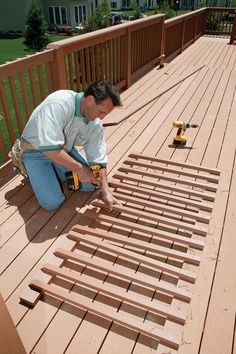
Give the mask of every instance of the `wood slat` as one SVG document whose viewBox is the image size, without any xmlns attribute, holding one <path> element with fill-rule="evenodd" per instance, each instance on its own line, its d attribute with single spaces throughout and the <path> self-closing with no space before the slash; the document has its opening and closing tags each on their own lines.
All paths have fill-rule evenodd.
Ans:
<svg viewBox="0 0 236 354">
<path fill-rule="evenodd" d="M 130 156 L 128 157 L 135 159 L 147 160 L 149 161 L 162 163 L 168 165 L 172 165 L 189 169 L 194 170 L 205 172 L 215 175 L 219 176 L 220 174 L 220 170 L 216 168 L 210 168 L 205 166 L 189 164 L 189 163 L 171 160 L 162 159 L 148 155 L 144 154 L 137 154 L 133 153 L 128 155 Z"/>
<path fill-rule="evenodd" d="M 66 279 L 83 286 L 89 288 L 98 292 L 106 295 L 112 298 L 116 298 L 117 299 L 144 309 L 164 316 L 181 323 L 184 324 L 186 317 L 186 315 L 175 310 L 159 304 L 154 305 L 152 301 L 144 297 L 140 297 L 139 295 L 128 292 L 124 289 L 120 288 L 118 289 L 110 284 L 90 277 L 82 275 L 70 270 L 63 269 L 59 267 L 56 267 L 50 264 L 46 264 L 42 269 L 42 271 L 53 276 L 58 276 Z"/>
<path fill-rule="evenodd" d="M 36 280 L 31 281 L 31 286 L 43 292 L 59 298 L 64 301 L 68 302 L 94 314 L 99 316 L 104 317 L 121 325 L 142 333 L 150 337 L 161 341 L 176 348 L 180 345 L 180 338 L 171 334 L 167 333 L 163 330 L 159 330 L 158 328 L 155 328 L 153 323 L 143 323 L 140 321 L 130 320 L 127 314 L 116 312 L 111 316 L 111 312 L 106 310 L 103 306 L 96 303 L 92 302 L 87 299 L 81 299 L 78 301 L 75 295 L 62 290 L 55 287 Z"/>
<path fill-rule="evenodd" d="M 106 232 L 102 230 L 95 230 L 90 227 L 85 227 L 81 225 L 77 225 L 74 229 L 70 231 L 68 237 L 75 241 L 80 239 L 77 236 L 77 232 L 81 232 L 85 234 L 94 236 L 106 240 L 113 241 L 117 243 L 125 244 L 125 246 L 131 246 L 142 250 L 149 251 L 153 253 L 158 253 L 178 259 L 180 259 L 188 263 L 195 264 L 199 265 L 200 261 L 200 257 L 190 254 L 183 252 L 178 251 L 165 247 L 146 242 L 140 241 L 133 238 L 110 232 Z"/>
<path fill-rule="evenodd" d="M 116 225 L 133 230 L 141 232 L 145 234 L 156 236 L 164 240 L 172 241 L 180 243 L 198 249 L 202 250 L 204 246 L 204 242 L 195 238 L 191 237 L 186 237 L 154 228 L 135 223 L 136 222 L 131 222 L 125 221 L 121 219 L 102 214 L 101 213 L 97 214 L 94 212 L 90 210 L 86 210 L 86 216 L 90 218 L 99 222 L 104 222 Z"/>
<path fill-rule="evenodd" d="M 88 257 L 80 253 L 79 255 L 74 252 L 63 249 L 58 249 L 55 251 L 55 255 L 64 259 L 70 260 L 87 265 L 88 266 L 96 269 L 110 274 L 129 281 L 133 283 L 153 289 L 159 292 L 165 293 L 179 299 L 183 301 L 190 302 L 192 294 L 190 290 L 181 289 L 174 285 L 167 282 L 161 281 L 155 277 L 152 277 L 146 274 L 143 274 L 139 272 L 133 272 L 130 268 L 117 265 L 117 264 L 112 263 L 109 265 L 103 262 L 103 259 L 98 259 L 95 257 L 91 258 L 90 253 Z"/>
<path fill-rule="evenodd" d="M 132 184 L 122 183 L 122 178 L 120 175 L 121 182 L 115 182 L 117 181 L 112 179 L 108 182 L 110 186 L 116 189 L 122 189 L 127 191 L 134 192 L 159 199 L 163 199 L 167 201 L 171 201 L 176 203 L 181 204 L 188 206 L 194 207 L 198 209 L 210 212 L 213 208 L 213 204 L 207 203 L 203 201 L 197 201 L 192 199 L 180 197 L 173 194 L 165 193 L 159 191 L 141 187 L 142 186 L 136 186 Z M 138 183 L 142 183 L 144 181 L 140 178 L 134 178 L 134 182 Z"/>
<path fill-rule="evenodd" d="M 143 167 L 149 169 L 156 170 L 160 170 L 164 172 L 172 173 L 177 175 L 181 175 L 189 177 L 196 179 L 202 179 L 210 182 L 217 183 L 219 182 L 219 177 L 210 176 L 210 174 L 192 173 L 179 168 L 180 166 L 177 164 L 172 164 L 176 167 L 174 168 L 167 167 L 170 163 L 166 160 L 162 160 L 161 165 L 158 165 L 153 163 L 141 162 L 135 159 L 127 159 L 122 163 L 132 166 L 136 166 Z M 182 166 L 184 169 L 187 165 L 182 164 L 181 168 Z M 150 158 L 149 161 L 151 161 Z"/>
<path fill-rule="evenodd" d="M 84 243 L 97 247 L 116 254 L 126 257 L 130 260 L 141 263 L 168 273 L 172 275 L 177 276 L 181 279 L 188 280 L 186 281 L 194 282 L 196 278 L 196 274 L 190 271 L 183 269 L 178 268 L 174 266 L 161 262 L 128 250 L 100 241 L 93 237 L 88 238 L 84 235 L 78 234 L 77 238 Z"/>
<path fill-rule="evenodd" d="M 160 182 L 155 182 L 148 180 L 143 179 L 142 184 L 146 184 L 149 186 L 154 186 L 159 188 L 176 192 L 186 194 L 190 196 L 198 197 L 209 201 L 214 201 L 215 199 L 215 195 L 213 194 L 208 193 L 183 187 L 177 185 L 171 184 L 172 185 L 164 184 Z M 120 171 L 122 172 L 140 175 L 144 176 L 143 175 L 142 171 L 130 168 L 126 168 L 122 167 L 118 169 L 118 173 L 113 174 L 113 178 L 124 179 L 129 180 L 136 181 L 137 176 L 129 176 L 125 174 L 121 174 Z M 152 177 L 156 179 L 158 177 L 154 174 L 149 174 L 150 175 L 147 177 Z"/>
<path fill-rule="evenodd" d="M 187 230 L 188 231 L 193 232 L 196 234 L 204 236 L 207 234 L 207 228 L 186 223 L 179 220 L 175 220 L 167 217 L 161 216 L 155 214 L 125 206 L 114 205 L 112 210 L 122 213 L 139 217 L 148 220 L 154 221 L 163 224 L 175 227 L 179 229 Z M 104 208 L 105 208 L 105 206 L 103 202 L 99 201 L 94 201 L 92 204 L 97 207 Z"/>
<path fill-rule="evenodd" d="M 217 188 L 216 186 L 209 184 L 199 182 L 187 179 L 180 178 L 167 176 L 163 174 L 150 172 L 149 171 L 133 169 L 134 168 L 128 168 L 121 166 L 118 171 L 134 173 L 141 175 L 145 177 L 151 177 L 156 179 L 168 181 L 173 182 L 178 184 L 182 184 L 187 185 L 209 191 L 216 192 Z M 149 166 L 149 168 L 153 168 L 150 165 Z M 148 166 L 143 166 L 146 167 Z"/>
<path fill-rule="evenodd" d="M 170 206 L 157 203 L 150 200 L 145 201 L 137 197 L 133 196 L 128 196 L 120 193 L 114 192 L 113 191 L 113 195 L 119 200 L 121 200 L 129 203 L 134 204 L 148 208 L 152 208 L 153 210 L 158 209 L 156 210 L 172 214 L 180 215 L 181 217 L 185 217 L 199 221 L 205 223 L 209 223 L 210 219 L 210 217 L 203 214 L 200 214 L 196 212 L 191 212 L 187 210 Z"/>
</svg>

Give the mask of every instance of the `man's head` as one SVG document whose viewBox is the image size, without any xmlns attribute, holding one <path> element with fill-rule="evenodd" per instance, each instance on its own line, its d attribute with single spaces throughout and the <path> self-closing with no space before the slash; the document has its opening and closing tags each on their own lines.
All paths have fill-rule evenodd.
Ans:
<svg viewBox="0 0 236 354">
<path fill-rule="evenodd" d="M 109 113 L 110 113 L 115 106 L 121 106 L 121 100 L 117 88 L 106 81 L 96 81 L 88 87 L 84 93 L 84 97 L 82 101 L 81 112 L 87 119 L 92 120 L 96 118 L 102 119 Z"/>
</svg>

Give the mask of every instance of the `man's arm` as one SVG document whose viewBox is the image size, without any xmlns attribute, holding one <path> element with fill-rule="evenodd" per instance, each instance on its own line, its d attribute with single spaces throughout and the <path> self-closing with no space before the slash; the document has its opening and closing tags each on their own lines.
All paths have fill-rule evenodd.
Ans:
<svg viewBox="0 0 236 354">
<path fill-rule="evenodd" d="M 102 168 L 100 171 L 101 179 L 101 191 L 103 200 L 105 204 L 105 208 L 109 211 L 112 211 L 114 205 L 118 204 L 119 205 L 121 204 L 113 195 L 109 187 L 107 176 L 107 172 L 106 168 Z"/>
<path fill-rule="evenodd" d="M 59 150 L 55 151 L 47 151 L 43 152 L 50 160 L 65 167 L 71 171 L 77 173 L 79 178 L 79 182 L 84 182 L 96 184 L 98 185 L 99 184 L 97 180 L 95 178 L 90 168 L 85 167 L 85 166 L 78 162 L 63 150 Z"/>
</svg>

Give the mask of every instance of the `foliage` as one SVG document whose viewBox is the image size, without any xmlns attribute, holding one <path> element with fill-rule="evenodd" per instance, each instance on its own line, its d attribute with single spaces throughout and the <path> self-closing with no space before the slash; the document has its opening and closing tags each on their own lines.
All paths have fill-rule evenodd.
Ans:
<svg viewBox="0 0 236 354">
<path fill-rule="evenodd" d="M 108 16 L 111 11 L 111 7 L 107 0 L 102 0 L 98 5 L 94 16 L 87 17 L 87 18 L 83 23 L 83 28 L 82 33 L 86 33 L 89 32 L 108 27 L 109 25 Z"/>
<path fill-rule="evenodd" d="M 25 39 L 24 43 L 29 50 L 39 51 L 46 47 L 46 46 L 49 42 L 49 38 L 47 34 L 47 27 L 46 22 L 43 16 L 43 13 L 41 7 L 37 4 L 35 0 L 32 0 L 26 18 L 26 30 L 24 35 Z"/>
<path fill-rule="evenodd" d="M 163 0 L 163 1 L 158 3 L 157 7 L 156 7 L 154 12 L 156 13 L 154 14 L 161 13 L 165 13 L 166 17 L 166 19 L 170 18 L 175 16 L 175 11 L 171 8 L 168 0 Z"/>
<path fill-rule="evenodd" d="M 137 0 L 132 0 L 132 7 L 134 11 L 133 14 L 134 19 L 140 19 L 142 16 L 142 12 L 140 7 L 137 2 Z"/>
</svg>

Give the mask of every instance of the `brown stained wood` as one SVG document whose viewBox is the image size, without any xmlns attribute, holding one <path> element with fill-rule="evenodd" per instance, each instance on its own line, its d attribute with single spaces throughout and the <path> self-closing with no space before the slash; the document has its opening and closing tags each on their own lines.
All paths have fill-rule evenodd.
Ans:
<svg viewBox="0 0 236 354">
<path fill-rule="evenodd" d="M 130 222 L 117 218 L 108 216 L 108 215 L 99 214 L 95 214 L 95 213 L 89 210 L 86 211 L 86 216 L 93 218 L 91 219 L 96 219 L 96 221 L 108 222 L 112 224 L 121 226 L 129 229 L 138 231 L 147 234 L 159 237 L 162 239 L 170 240 L 176 242 L 198 249 L 203 249 L 204 245 L 204 242 L 195 238 L 191 238 L 182 236 L 177 234 L 168 232 L 154 228 L 146 226 L 141 225 L 134 222 Z"/>
<path fill-rule="evenodd" d="M 137 186 L 130 184 L 120 182 L 120 183 L 115 180 L 110 179 L 112 180 L 109 181 L 109 185 L 117 190 L 123 190 L 131 192 L 135 192 L 140 194 L 158 199 L 175 202 L 179 204 L 183 204 L 183 205 L 195 207 L 196 209 L 203 210 L 208 212 L 212 211 L 213 206 L 209 203 L 195 201 L 195 200 L 187 198 L 179 197 L 175 195 L 154 190 L 153 190 L 139 186 Z M 135 182 L 140 183 L 142 183 L 142 179 L 134 178 Z M 155 202 L 157 202 L 156 199 Z"/>
<path fill-rule="evenodd" d="M 11 93 L 14 109 L 17 123 L 20 134 L 22 133 L 23 129 L 23 124 L 22 117 L 20 109 L 17 95 L 16 91 L 15 80 L 14 82 L 14 77 L 9 77 L 9 81 Z"/>
<path fill-rule="evenodd" d="M 168 176 L 164 174 L 156 173 L 151 172 L 140 169 L 141 170 L 134 169 L 134 172 L 140 175 L 141 174 L 145 177 L 150 177 L 158 179 L 172 182 L 180 184 L 189 185 L 193 187 L 194 187 L 213 192 L 216 192 L 217 188 L 216 186 L 212 184 L 208 184 L 188 179 L 175 177 Z M 126 170 L 126 167 L 122 167 L 118 168 L 123 172 L 127 172 L 127 171 L 132 173 L 132 168 Z M 142 167 L 146 167 L 148 166 L 149 170 L 152 170 L 152 165 L 147 166 L 149 165 L 138 163 L 137 164 L 137 165 Z M 127 165 L 131 165 L 136 163 L 130 162 L 129 164 L 127 160 Z M 164 171 L 166 169 L 159 168 Z M 154 166 L 153 170 L 157 169 Z M 126 161 L 123 163 L 126 164 Z M 175 171 L 173 170 L 172 174 Z"/>
<path fill-rule="evenodd" d="M 24 347 L 10 315 L 1 295 L 0 293 L 0 319 L 1 317 L 0 326 L 0 349 L 1 353 L 9 353 L 26 354 L 26 351 Z"/>
<path fill-rule="evenodd" d="M 8 105 L 7 99 L 4 86 L 2 80 L 0 80 L 0 97 L 2 105 L 3 112 L 4 118 L 6 122 L 8 130 L 9 138 L 10 136 L 10 141 L 13 146 L 14 143 L 16 138 L 14 132 L 13 125 L 12 123 Z"/>
<path fill-rule="evenodd" d="M 42 100 L 44 100 L 46 97 L 46 93 L 44 83 L 43 73 L 43 69 L 42 66 L 37 66 L 38 78 L 39 80 L 40 92 Z"/>
<path fill-rule="evenodd" d="M 78 284 L 89 288 L 111 297 L 111 298 L 115 297 L 116 298 L 132 305 L 140 307 L 144 309 L 170 318 L 181 323 L 185 323 L 185 316 L 177 311 L 173 309 L 168 308 L 167 306 L 155 305 L 148 299 L 142 298 L 137 295 L 127 291 L 121 288 L 117 289 L 108 283 L 99 281 L 94 278 L 84 276 L 72 271 L 56 267 L 50 264 L 46 264 L 42 269 L 42 271 L 49 274 L 53 276 L 59 276 L 63 278 L 67 279 Z"/>
<path fill-rule="evenodd" d="M 138 111 L 146 105 L 153 101 L 155 99 L 159 97 L 186 79 L 200 70 L 205 66 L 203 65 L 197 68 L 193 68 L 192 70 L 188 70 L 185 74 L 180 77 L 175 78 L 172 82 L 167 84 L 155 92 L 154 92 L 148 97 L 143 101 L 140 101 L 142 102 L 135 105 L 137 106 L 132 109 L 123 110 L 123 112 L 122 113 L 120 108 L 120 111 L 116 110 L 106 117 L 106 119 L 104 122 L 104 126 L 116 125 L 120 123 Z"/>
<path fill-rule="evenodd" d="M 49 63 L 47 63 L 45 64 L 46 68 L 46 72 L 48 83 L 48 94 L 52 93 L 53 91 L 53 85 L 51 71 Z"/>
<path fill-rule="evenodd" d="M 24 104 L 24 107 L 27 119 L 29 116 L 30 118 L 31 110 L 29 100 L 27 89 L 25 78 L 25 74 L 22 72 L 19 73 L 19 74 L 21 90 Z"/>
<path fill-rule="evenodd" d="M 90 57 L 90 53 L 89 48 L 86 48 L 85 51 L 85 55 L 86 69 L 86 73 L 87 85 L 90 85 L 91 81 L 91 68 Z"/>
<path fill-rule="evenodd" d="M 160 183 L 158 181 L 158 188 L 165 189 L 181 193 L 211 201 L 214 201 L 215 197 L 215 195 L 211 193 L 212 194 L 196 190 L 183 187 L 174 184 Z M 147 172 L 131 168 L 121 167 L 118 170 L 118 172 L 122 171 L 120 172 L 135 174 L 153 178 L 157 180 L 157 174 Z M 119 172 L 119 174 L 114 174 L 113 177 L 116 178 L 120 178 L 130 180 L 137 177 L 135 177 L 123 174 L 121 176 Z M 157 186 L 157 182 L 152 182 L 151 180 L 147 180 L 143 179 L 143 184 L 146 184 L 150 186 Z M 171 178 L 158 174 L 158 178 L 163 179 L 169 181 L 173 181 L 174 179 L 171 180 Z M 178 183 L 182 183 L 183 179 L 175 179 Z M 189 181 L 185 182 L 192 187 L 194 185 Z M 215 186 L 214 189 L 215 191 Z"/>
<path fill-rule="evenodd" d="M 109 244 L 108 243 L 96 240 L 97 239 L 93 237 L 87 238 L 84 235 L 78 234 L 78 238 L 81 242 L 89 244 L 111 252 L 116 254 L 121 255 L 137 262 L 139 262 L 154 268 L 159 269 L 173 275 L 177 276 L 181 279 L 186 280 L 190 282 L 194 282 L 196 278 L 196 274 L 192 272 L 187 271 L 183 269 L 178 269 L 177 267 L 167 264 L 161 262 L 138 254 L 134 252 Z"/>
<path fill-rule="evenodd" d="M 143 323 L 132 320 L 131 322 L 126 315 L 116 312 L 112 316 L 109 311 L 104 311 L 103 306 L 93 302 L 93 303 L 85 299 L 82 303 L 82 301 L 77 301 L 76 296 L 65 291 L 57 289 L 54 286 L 45 284 L 42 282 L 36 280 L 32 281 L 31 285 L 37 289 L 68 302 L 81 308 L 87 311 L 90 311 L 95 314 L 99 316 L 104 317 L 114 322 L 142 333 L 149 337 L 157 339 L 169 345 L 176 347 L 180 344 L 180 338 L 174 336 L 162 330 L 156 329 L 158 328 L 153 328 L 153 324 Z"/>
<path fill-rule="evenodd" d="M 205 236 L 207 232 L 207 228 L 205 228 L 201 226 L 195 226 L 179 220 L 176 221 L 170 218 L 153 214 L 148 212 L 124 206 L 125 205 L 119 206 L 115 205 L 114 207 L 113 205 L 113 210 L 118 212 L 136 216 L 145 219 L 146 221 L 150 220 L 174 227 L 192 232 L 199 235 Z M 95 207 L 105 208 L 104 203 L 99 201 L 97 203 L 96 201 L 92 203 Z"/>
<path fill-rule="evenodd" d="M 206 64 L 205 68 L 191 80 L 185 82 L 158 99 L 152 107 L 147 107 L 124 122 L 119 126 L 107 127 L 105 131 L 109 152 L 108 172 L 111 177 L 115 168 L 131 153 L 135 151 L 162 159 L 221 169 L 221 174 L 217 194 L 204 193 L 199 196 L 184 193 L 170 189 L 159 188 L 155 185 L 142 183 L 142 178 L 130 173 L 124 178 L 113 179 L 114 183 L 146 189 L 148 195 L 127 189 L 114 186 L 119 194 L 134 194 L 145 200 L 150 198 L 174 207 L 184 207 L 188 210 L 212 213 L 203 253 L 203 244 L 195 254 L 202 254 L 197 280 L 194 285 L 174 277 L 165 278 L 166 274 L 149 276 L 139 269 L 113 263 L 115 258 L 104 251 L 105 259 L 101 258 L 102 252 L 97 251 L 94 257 L 78 248 L 79 261 L 68 260 L 68 264 L 81 268 L 89 263 L 82 263 L 81 259 L 91 261 L 92 265 L 88 265 L 88 271 L 96 272 L 100 264 L 100 277 L 109 276 L 111 270 L 119 270 L 116 276 L 122 283 L 124 269 L 132 291 L 142 283 L 135 282 L 136 273 L 143 280 L 142 290 L 153 294 L 153 302 L 165 305 L 157 298 L 165 296 L 170 301 L 169 308 L 184 313 L 187 309 L 189 313 L 184 329 L 173 320 L 165 319 L 165 330 L 184 339 L 178 348 L 180 354 L 203 354 L 204 349 L 215 354 L 216 349 L 228 348 L 235 351 L 234 320 L 227 298 L 233 300 L 233 291 L 219 292 L 230 277 L 225 269 L 234 269 L 233 260 L 226 249 L 233 249 L 231 239 L 234 234 L 232 203 L 227 201 L 232 192 L 229 181 L 232 172 L 235 147 L 235 62 L 235 46 L 227 46 L 228 39 L 208 37 L 202 37 L 169 64 L 165 64 L 164 71 L 155 69 L 140 79 L 122 94 L 125 108 L 133 105 L 168 79 L 184 72 L 186 66 Z M 19 190 L 27 188 L 19 177 L 12 180 L 9 179 L 1 191 L 0 199 L 5 203 L 3 219 L 4 225 L 16 230 L 2 248 L 1 259 L 4 266 L 0 281 L 0 286 L 15 324 L 19 323 L 18 330 L 28 352 L 33 351 L 40 353 L 46 348 L 50 351 L 76 353 L 78 347 L 83 351 L 109 353 L 111 348 L 116 352 L 145 354 L 151 351 L 161 354 L 171 351 L 176 352 L 164 343 L 158 344 L 157 340 L 151 341 L 125 328 L 101 319 L 97 320 L 90 314 L 84 317 L 84 311 L 65 303 L 60 307 L 61 302 L 46 295 L 44 302 L 39 302 L 33 311 L 29 311 L 18 302 L 23 289 L 49 260 L 56 247 L 66 247 L 62 239 L 72 226 L 79 224 L 87 225 L 90 223 L 83 213 L 91 203 L 92 198 L 82 206 L 80 202 L 84 192 L 73 193 L 73 197 L 52 217 L 51 227 L 47 227 L 50 219 L 39 225 L 39 213 L 30 208 L 31 202 L 23 202 L 20 211 L 11 196 Z M 188 145 L 184 148 L 170 148 L 169 143 L 173 140 L 172 121 L 177 119 L 194 121 L 200 125 L 198 130 L 187 130 Z M 125 235 L 130 233 L 130 226 L 137 223 L 137 217 L 129 218 L 133 220 L 128 227 L 126 223 L 119 225 L 111 214 L 102 216 L 103 222 L 93 213 L 91 221 L 94 228 L 119 232 Z M 163 239 L 150 233 L 143 231 L 131 231 L 130 236 L 141 233 L 140 239 L 145 240 L 149 238 L 155 245 Z M 179 251 L 188 249 L 188 244 L 179 243 L 176 239 L 172 248 Z M 28 225 L 40 226 L 37 237 L 30 232 L 28 240 Z M 157 192 L 166 198 L 148 196 L 150 192 Z M 171 263 L 173 258 L 161 255 L 161 260 Z M 202 209 L 196 205 L 184 204 L 185 200 L 203 205 Z M 68 323 L 70 330 L 63 330 L 63 336 L 60 336 L 64 323 Z M 215 203 L 211 200 L 204 199 L 204 194 L 215 197 Z M 58 279 L 54 281 L 57 287 L 66 280 Z M 168 198 L 183 198 L 181 203 Z M 198 267 L 187 264 L 189 271 Z M 184 238 L 194 240 L 188 232 Z M 147 252 L 146 256 L 153 256 L 153 252 Z M 88 245 L 88 250 L 92 251 L 93 247 Z M 175 264 L 183 265 L 176 259 Z M 58 340 L 53 339 L 58 332 Z M 162 243 L 170 244 L 169 239 Z M 4 237 L 9 234 L 7 228 Z M 153 223 L 152 231 L 157 226 Z M 214 335 L 214 328 L 219 335 Z M 209 172 L 198 170 L 204 174 Z M 136 249 L 132 248 L 134 252 L 140 252 Z M 125 260 L 119 256 L 120 262 Z M 122 304 L 121 311 L 126 308 Z M 181 296 L 175 294 L 181 291 Z M 182 295 L 186 297 L 185 304 Z M 221 302 L 217 304 L 220 295 Z M 18 225 L 22 225 L 18 231 Z"/>
<path fill-rule="evenodd" d="M 55 255 L 64 259 L 70 259 L 76 262 L 84 264 L 92 268 L 94 268 L 118 277 L 119 278 L 124 279 L 144 287 L 152 288 L 159 292 L 159 291 L 180 299 L 183 301 L 189 302 L 191 298 L 191 291 L 179 288 L 174 285 L 167 282 L 161 281 L 155 277 L 150 276 L 139 272 L 132 272 L 131 268 L 121 266 L 111 263 L 110 265 L 106 264 L 101 260 L 95 257 L 85 256 L 83 254 L 79 254 L 79 255 L 74 252 L 67 251 L 63 249 L 58 249 L 55 251 Z"/>
<path fill-rule="evenodd" d="M 38 100 L 36 87 L 35 83 L 34 72 L 33 68 L 31 68 L 28 70 L 30 81 L 30 85 L 33 101 L 35 107 L 39 104 Z"/>
<path fill-rule="evenodd" d="M 155 202 L 149 200 L 145 201 L 137 197 L 124 195 L 120 193 L 114 192 L 113 191 L 113 195 L 119 200 L 120 200 L 133 204 L 149 208 L 152 208 L 153 210 L 157 209 L 158 211 L 179 215 L 182 217 L 186 217 L 192 219 L 208 224 L 210 220 L 210 217 L 196 212 L 190 212 L 186 210 L 179 208 L 172 207 L 168 205 L 164 205 L 158 204 Z"/>
<path fill-rule="evenodd" d="M 68 62 L 69 74 L 70 88 L 71 90 L 75 90 L 74 79 L 74 75 L 73 62 L 73 58 L 72 54 L 68 54 L 67 61 Z"/>
<path fill-rule="evenodd" d="M 164 254 L 177 259 L 180 259 L 188 263 L 199 265 L 200 261 L 200 257 L 183 252 L 176 251 L 165 247 L 154 245 L 156 244 L 135 240 L 134 238 L 112 233 L 113 232 L 106 232 L 99 230 L 94 231 L 93 229 L 79 225 L 78 225 L 69 233 L 68 237 L 75 241 L 79 241 L 76 232 L 80 232 L 100 238 L 104 240 L 113 241 L 119 243 L 124 244 L 124 246 L 132 246 L 138 249 L 149 251 L 156 253 Z"/>
<path fill-rule="evenodd" d="M 81 79 L 82 84 L 82 88 L 84 92 L 86 88 L 86 81 L 85 77 L 86 73 L 85 66 L 84 54 L 84 50 L 80 50 L 79 53 L 80 65 L 80 69 L 82 80 Z"/>
<path fill-rule="evenodd" d="M 203 166 L 196 165 L 185 163 L 178 161 L 162 159 L 155 157 L 150 156 L 142 154 L 133 153 L 128 155 L 130 158 L 135 159 L 146 160 L 159 163 L 168 165 L 172 165 L 185 168 L 188 169 L 192 169 L 215 175 L 220 175 L 220 170 L 215 168 L 211 168 Z M 203 175 L 197 174 L 197 178 L 207 178 L 207 175 Z M 217 182 L 220 180 L 218 178 L 214 180 Z"/>
<path fill-rule="evenodd" d="M 79 64 L 79 57 L 78 52 L 75 52 L 74 55 L 75 74 L 75 76 L 77 92 L 80 92 L 81 90 L 81 72 Z"/>
<path fill-rule="evenodd" d="M 91 47 L 90 48 L 90 56 L 91 60 L 90 58 L 91 64 L 91 80 L 93 83 L 96 79 L 96 73 L 95 71 L 96 67 L 95 62 L 96 64 L 95 55 L 95 47 L 93 46 Z"/>
</svg>

